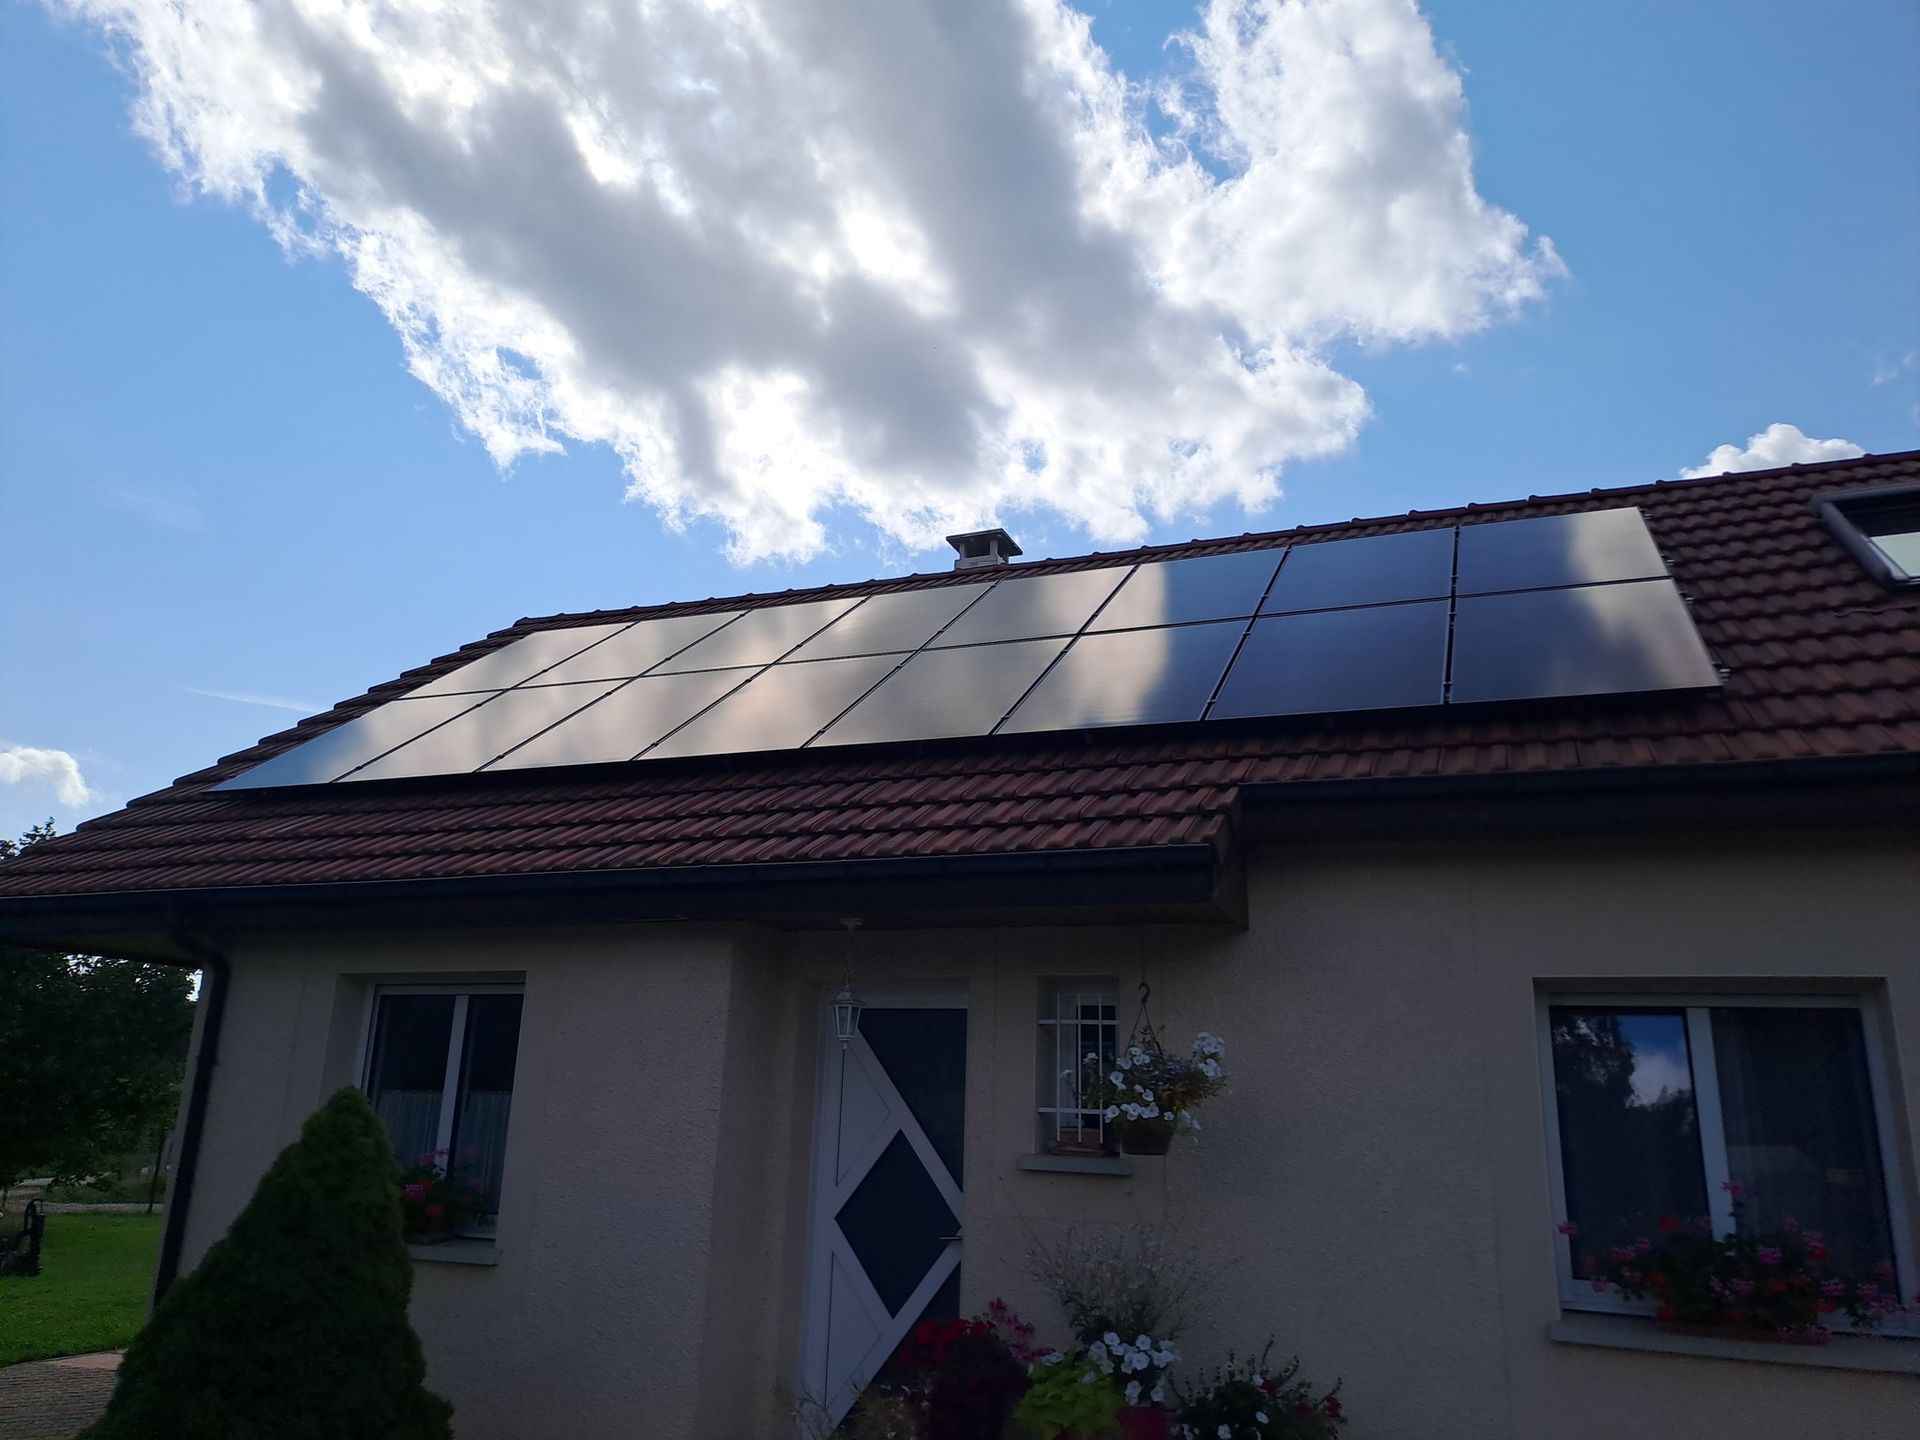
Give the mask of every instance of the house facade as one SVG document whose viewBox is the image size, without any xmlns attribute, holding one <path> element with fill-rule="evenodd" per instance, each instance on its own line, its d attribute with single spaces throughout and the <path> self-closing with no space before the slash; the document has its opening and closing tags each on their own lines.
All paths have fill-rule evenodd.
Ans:
<svg viewBox="0 0 1920 1440">
<path fill-rule="evenodd" d="M 1171 1225 L 1214 1277 L 1180 1339 L 1191 1369 L 1277 1341 L 1341 1394 L 1359 1437 L 1912 1435 L 1920 1425 L 1920 1325 L 1902 1318 L 1816 1346 L 1674 1329 L 1588 1280 L 1584 1250 L 1654 1211 L 1767 1233 L 1788 1221 L 1822 1230 L 1841 1265 L 1913 1299 L 1920 1234 L 1920 822 L 1920 591 L 1908 587 L 1920 454 L 1496 505 L 1308 531 L 680 607 L 524 621 L 0 867 L 0 934 L 206 967 L 164 1276 L 192 1267 L 319 1101 L 345 1083 L 366 1087 L 402 1154 L 451 1149 L 487 1189 L 492 1217 L 455 1241 L 415 1247 L 414 1321 L 462 1437 L 791 1435 L 796 1410 L 838 1412 L 917 1318 L 1005 1298 L 1055 1340 L 1066 1337 L 1026 1255 L 1061 1229 Z M 898 596 L 939 608 L 954 587 L 1269 553 L 1304 577 L 1341 541 L 1452 534 L 1446 599 L 1340 599 L 1338 612 L 1433 604 L 1446 611 L 1445 694 L 1404 702 L 1152 723 L 1009 726 L 1072 652 L 1103 632 L 1083 614 L 1037 678 L 982 640 L 968 688 L 936 689 L 934 710 L 959 713 L 996 685 L 1018 692 L 994 731 L 748 749 L 723 737 L 689 753 L 490 770 L 456 727 L 485 704 L 565 709 L 550 695 L 478 702 L 515 643 L 651 623 Z M 1641 640 L 1610 597 L 1600 651 L 1562 620 L 1526 641 L 1525 615 L 1555 615 L 1556 586 L 1516 587 L 1502 633 L 1570 662 L 1531 669 L 1533 695 L 1478 699 L 1467 532 L 1479 526 L 1630 510 L 1643 520 L 1712 669 L 1663 688 L 1580 689 Z M 1126 1041 L 1142 998 L 1168 1043 L 1224 1035 L 1230 1085 L 1165 1157 L 1098 1154 L 1059 1142 L 1100 1119 L 1076 1088 L 1080 1057 Z M 1211 718 L 1245 664 L 1314 681 L 1310 653 L 1268 662 L 1255 610 L 1204 698 Z M 427 718 L 442 748 L 411 772 L 344 778 L 411 745 L 368 730 Z M 848 980 L 865 1008 L 843 1044 L 831 1008 Z M 799 646 L 831 634 L 846 612 L 800 626 Z"/>
</svg>

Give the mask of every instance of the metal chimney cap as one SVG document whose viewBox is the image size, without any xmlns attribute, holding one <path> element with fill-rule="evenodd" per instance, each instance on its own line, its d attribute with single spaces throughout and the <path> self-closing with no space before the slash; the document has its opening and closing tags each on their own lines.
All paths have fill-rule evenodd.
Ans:
<svg viewBox="0 0 1920 1440">
<path fill-rule="evenodd" d="M 1007 564 L 1012 557 L 1024 553 L 1006 530 L 998 528 L 946 536 L 947 541 L 954 549 L 958 557 L 953 568 L 959 570 Z"/>
</svg>

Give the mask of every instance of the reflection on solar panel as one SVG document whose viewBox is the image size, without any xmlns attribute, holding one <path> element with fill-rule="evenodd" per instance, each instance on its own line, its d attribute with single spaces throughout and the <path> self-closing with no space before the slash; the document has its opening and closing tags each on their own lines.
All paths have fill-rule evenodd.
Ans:
<svg viewBox="0 0 1920 1440">
<path fill-rule="evenodd" d="M 226 781 L 223 790 L 984 736 L 1712 688 L 1718 676 L 1637 511 L 1626 509 L 1461 526 L 1040 575 L 1015 573 L 881 594 L 543 631 L 527 635 Z"/>
</svg>

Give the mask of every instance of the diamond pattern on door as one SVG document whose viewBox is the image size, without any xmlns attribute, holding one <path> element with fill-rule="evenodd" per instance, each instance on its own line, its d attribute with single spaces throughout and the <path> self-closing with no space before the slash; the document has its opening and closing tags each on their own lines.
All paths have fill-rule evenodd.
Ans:
<svg viewBox="0 0 1920 1440">
<path fill-rule="evenodd" d="M 859 1033 L 845 1047 L 826 1039 L 818 1122 L 804 1373 L 807 1390 L 836 1424 L 920 1317 L 957 1307 L 962 1196 L 959 1184 L 964 1126 L 966 1011 L 957 1007 L 869 1007 L 862 1015 Z"/>
</svg>

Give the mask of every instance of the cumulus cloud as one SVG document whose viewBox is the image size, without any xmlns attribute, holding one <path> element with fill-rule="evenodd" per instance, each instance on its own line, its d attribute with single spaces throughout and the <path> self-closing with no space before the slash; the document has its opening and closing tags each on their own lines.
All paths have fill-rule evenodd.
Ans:
<svg viewBox="0 0 1920 1440">
<path fill-rule="evenodd" d="M 1730 443 L 1717 446 L 1702 465 L 1682 470 L 1681 478 L 1697 478 L 1725 473 L 1782 467 L 1798 463 L 1811 463 L 1856 457 L 1866 453 L 1863 448 L 1848 440 L 1838 438 L 1818 439 L 1805 435 L 1795 424 L 1775 423 L 1749 437 L 1744 447 Z"/>
<path fill-rule="evenodd" d="M 1167 74 L 1130 80 L 1095 43 L 1086 17 L 1055 0 L 648 0 L 470 0 L 458 5 L 352 0 L 57 0 L 112 33 L 141 81 L 135 123 L 191 188 L 252 206 L 288 246 L 338 256 L 399 333 L 411 366 L 502 465 L 576 441 L 612 446 L 638 498 L 671 522 L 718 520 L 737 560 L 817 552 L 835 513 L 859 516 L 908 547 L 1021 508 L 1052 510 L 1103 542 L 1136 540 L 1153 520 L 1273 501 L 1284 464 L 1348 446 L 1369 412 L 1363 389 L 1328 360 L 1336 341 L 1378 345 L 1459 338 L 1538 298 L 1561 266 L 1549 243 L 1476 193 L 1462 87 L 1412 0 L 1211 0 L 1175 44 Z"/>
<path fill-rule="evenodd" d="M 63 750 L 31 747 L 0 743 L 0 785 L 18 785 L 50 789 L 60 805 L 76 809 L 88 806 L 102 797 L 86 783 L 76 758 Z"/>
</svg>

